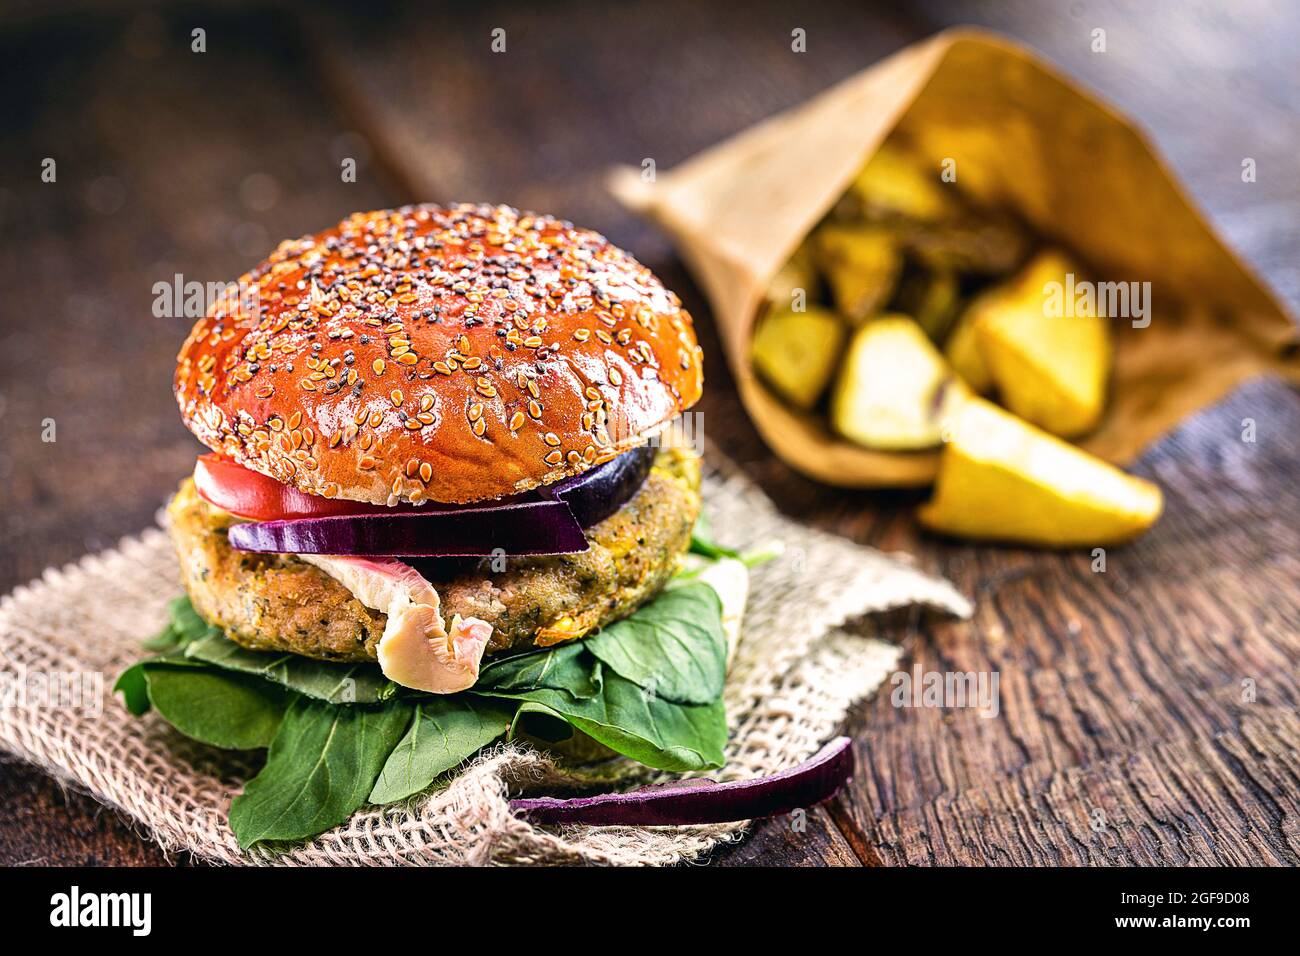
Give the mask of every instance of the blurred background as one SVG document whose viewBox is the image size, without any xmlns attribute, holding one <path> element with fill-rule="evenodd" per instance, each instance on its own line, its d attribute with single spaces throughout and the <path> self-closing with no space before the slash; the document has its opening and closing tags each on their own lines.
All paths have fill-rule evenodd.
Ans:
<svg viewBox="0 0 1300 956">
<path fill-rule="evenodd" d="M 0 12 L 0 592 L 147 526 L 167 495 L 191 468 L 198 446 L 181 425 L 170 391 L 175 354 L 192 320 L 152 316 L 157 281 L 233 281 L 284 238 L 320 230 L 350 212 L 417 201 L 484 200 L 540 210 L 601 231 L 652 267 L 696 315 L 707 356 L 706 430 L 792 515 L 886 549 L 903 549 L 980 597 L 1016 581 L 1029 588 L 1008 604 L 985 605 L 977 622 L 930 632 L 923 621 L 900 624 L 902 636 L 931 638 L 923 652 L 972 670 L 1006 652 L 969 638 L 1023 626 L 1041 635 L 1019 646 L 1032 694 L 1054 693 L 1092 665 L 1059 638 L 1071 620 L 1094 619 L 1121 644 L 1139 634 L 1159 658 L 1162 621 L 1198 613 L 1182 602 L 1189 576 L 1218 569 L 1215 588 L 1258 598 L 1232 611 L 1246 621 L 1269 613 L 1258 585 L 1278 554 L 1294 553 L 1300 399 L 1277 382 L 1259 382 L 1160 441 L 1134 469 L 1166 487 L 1168 517 L 1137 546 L 1114 591 L 1084 593 L 1082 559 L 938 542 L 918 534 L 909 513 L 919 494 L 831 492 L 795 475 L 766 451 L 742 412 L 703 300 L 662 232 L 619 207 L 602 185 L 609 166 L 653 157 L 661 170 L 952 23 L 978 23 L 1020 38 L 1144 125 L 1215 225 L 1295 312 L 1300 310 L 1300 69 L 1300 15 L 1291 2 L 1177 3 L 1099 2 L 717 3 L 665 0 L 611 4 L 197 3 L 9 1 Z M 884 853 L 887 862 L 926 852 L 937 862 L 952 850 L 909 848 L 901 837 L 932 802 L 960 793 L 981 773 L 1064 773 L 1062 755 L 1112 760 L 1153 721 L 1140 707 L 1117 719 L 1113 740 L 1061 739 L 1017 750 L 1023 729 L 1002 720 L 929 744 L 939 728 L 913 723 L 889 736 L 898 714 L 864 709 L 857 719 L 884 767 L 910 748 L 953 748 L 928 772 L 842 800 L 824 839 L 792 849 L 770 832 L 735 852 L 773 863 L 792 853 Z M 0 767 L 0 859 L 154 860 L 156 852 L 95 817 L 93 803 L 65 798 L 27 769 Z M 1280 438 L 1247 450 L 1223 443 L 1246 409 Z M 1152 595 L 1151 618 L 1123 606 L 1130 587 Z M 1241 624 L 1207 611 L 1210 642 Z M 1240 177 L 1242 155 L 1256 158 L 1259 179 L 1247 189 Z M 807 53 L 791 54 L 790 30 L 807 30 Z M 1107 29 L 1107 53 L 1090 50 L 1090 30 Z M 505 52 L 491 48 L 496 29 L 505 30 Z M 1168 674 L 1187 687 L 1198 675 Z M 355 182 L 339 174 L 354 159 Z"/>
<path fill-rule="evenodd" d="M 186 466 L 194 447 L 174 412 L 168 389 L 174 355 L 190 321 L 152 317 L 155 281 L 232 281 L 286 237 L 319 230 L 352 211 L 424 200 L 486 200 L 546 211 L 604 232 L 657 270 L 708 326 L 707 313 L 663 234 L 620 208 L 603 188 L 608 167 L 653 157 L 662 170 L 950 22 L 978 22 L 1018 34 L 1146 125 L 1215 222 L 1294 308 L 1300 301 L 1300 262 L 1293 242 L 1300 200 L 1294 149 L 1300 138 L 1300 71 L 1295 70 L 1296 16 L 1288 4 L 945 3 L 891 4 L 812 4 L 796 15 L 783 4 L 713 5 L 659 0 L 611 5 L 547 4 L 302 4 L 9 3 L 0 40 L 0 237 L 0 383 L 0 492 L 20 508 L 5 507 L 0 586 L 6 588 L 141 526 Z M 719 349 L 711 348 L 710 397 L 729 392 Z M 1257 158 L 1260 177 L 1249 189 L 1239 181 L 1241 154 Z M 808 30 L 808 53 L 790 53 L 792 24 Z M 1108 52 L 1090 52 L 1089 30 L 1108 27 Z M 46 418 L 56 422 L 57 443 L 33 442 Z M 355 158 L 356 182 L 341 181 L 340 163 Z M 492 52 L 492 30 L 505 29 L 506 53 Z M 56 160 L 56 182 L 41 181 L 46 157 Z M 193 52 L 194 29 L 204 30 L 205 53 Z"/>
</svg>

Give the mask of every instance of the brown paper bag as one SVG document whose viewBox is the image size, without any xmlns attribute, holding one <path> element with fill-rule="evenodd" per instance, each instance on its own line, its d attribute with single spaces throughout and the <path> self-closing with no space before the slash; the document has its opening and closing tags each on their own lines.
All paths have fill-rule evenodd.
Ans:
<svg viewBox="0 0 1300 956">
<path fill-rule="evenodd" d="M 832 433 L 822 417 L 791 409 L 753 375 L 749 343 L 770 279 L 829 210 L 886 137 L 897 130 L 936 171 L 945 160 L 956 161 L 956 185 L 974 205 L 1011 210 L 1042 238 L 1071 250 L 1099 280 L 1151 282 L 1150 323 L 1143 329 L 1115 319 L 1116 355 L 1107 413 L 1099 429 L 1078 444 L 1092 453 L 1122 465 L 1192 411 L 1214 402 L 1249 377 L 1272 372 L 1300 383 L 1300 341 L 1295 324 L 1271 293 L 1221 241 L 1142 134 L 1130 122 L 1058 74 L 1026 49 L 995 34 L 958 28 L 907 48 L 796 108 L 770 118 L 648 182 L 637 169 L 616 169 L 610 187 L 625 205 L 648 214 L 671 232 L 710 300 L 743 401 L 765 441 L 791 466 L 818 480 L 849 487 L 924 485 L 933 479 L 938 453 L 883 453 L 859 447 Z"/>
</svg>

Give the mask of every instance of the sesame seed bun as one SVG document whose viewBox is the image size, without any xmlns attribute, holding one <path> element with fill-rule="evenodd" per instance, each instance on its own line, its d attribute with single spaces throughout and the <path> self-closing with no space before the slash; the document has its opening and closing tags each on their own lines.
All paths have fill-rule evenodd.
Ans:
<svg viewBox="0 0 1300 956">
<path fill-rule="evenodd" d="M 185 423 L 204 444 L 250 468 L 308 493 L 394 506 L 398 501 L 464 503 L 511 495 L 576 474 L 635 445 L 697 401 L 702 389 L 702 362 L 690 315 L 647 269 L 595 232 L 507 207 L 424 205 L 353 215 L 326 232 L 284 242 L 197 323 L 179 353 L 174 389 Z"/>
</svg>

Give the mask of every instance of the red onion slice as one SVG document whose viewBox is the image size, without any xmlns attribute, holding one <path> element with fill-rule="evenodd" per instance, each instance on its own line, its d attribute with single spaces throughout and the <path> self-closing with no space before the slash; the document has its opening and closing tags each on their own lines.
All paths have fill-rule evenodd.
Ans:
<svg viewBox="0 0 1300 956">
<path fill-rule="evenodd" d="M 254 552 L 445 558 L 449 557 L 524 556 L 582 552 L 589 547 L 582 529 L 596 524 L 621 508 L 644 484 L 656 454 L 651 446 L 641 446 L 572 478 L 540 490 L 533 496 L 488 505 L 412 507 L 381 512 L 296 518 L 238 524 L 229 528 L 229 543 L 236 549 Z"/>
<path fill-rule="evenodd" d="M 693 779 L 628 792 L 567 799 L 546 797 L 511 799 L 510 808 L 529 822 L 539 824 L 573 824 L 639 826 L 683 825 L 731 822 L 771 816 L 814 805 L 833 796 L 854 771 L 854 758 L 849 737 L 837 737 L 806 761 L 793 768 L 762 778 L 721 783 Z"/>
<path fill-rule="evenodd" d="M 483 508 L 458 508 L 411 513 L 353 515 L 235 524 L 228 529 L 229 543 L 236 549 L 254 552 L 412 557 L 439 557 L 560 554 L 582 552 L 589 547 L 582 529 L 564 501 L 533 501 Z"/>
<path fill-rule="evenodd" d="M 650 472 L 656 453 L 655 447 L 644 445 L 628 451 L 588 471 L 539 490 L 543 497 L 562 501 L 568 505 L 578 522 L 585 528 L 598 523 L 613 514 L 641 488 Z"/>
</svg>

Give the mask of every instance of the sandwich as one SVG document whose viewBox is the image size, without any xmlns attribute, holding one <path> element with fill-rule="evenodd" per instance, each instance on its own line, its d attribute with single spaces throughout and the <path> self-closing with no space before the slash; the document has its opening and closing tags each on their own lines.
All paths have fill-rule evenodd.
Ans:
<svg viewBox="0 0 1300 956">
<path fill-rule="evenodd" d="M 165 510 L 185 593 L 170 605 L 168 625 L 116 684 L 133 713 L 157 712 L 183 734 L 216 747 L 267 752 L 260 768 L 232 803 L 230 821 L 241 845 L 305 839 L 341 823 L 362 806 L 407 800 L 447 783 L 457 768 L 483 748 L 518 739 L 574 762 L 623 756 L 669 772 L 721 767 L 727 731 L 721 690 L 746 588 L 744 562 L 701 530 L 701 455 L 672 427 L 702 394 L 702 357 L 690 316 L 649 270 L 596 233 L 507 207 L 422 205 L 353 215 L 324 232 L 283 243 L 198 320 L 178 355 L 173 389 L 186 425 L 207 448 Z"/>
</svg>

